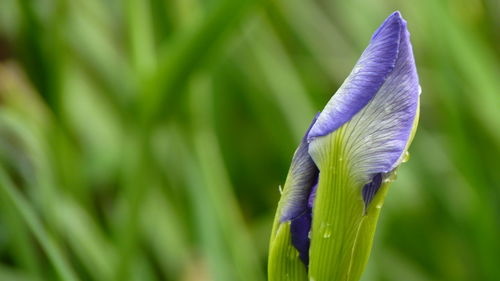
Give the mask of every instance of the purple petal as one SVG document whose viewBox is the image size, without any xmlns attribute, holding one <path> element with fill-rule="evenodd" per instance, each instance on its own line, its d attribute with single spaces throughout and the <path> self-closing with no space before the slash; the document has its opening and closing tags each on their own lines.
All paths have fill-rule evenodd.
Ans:
<svg viewBox="0 0 500 281">
<path fill-rule="evenodd" d="M 295 218 L 291 222 L 290 229 L 291 235 L 292 245 L 298 250 L 300 258 L 305 265 L 308 266 L 309 260 L 309 252 L 310 242 L 309 233 L 311 228 L 311 224 L 312 218 L 310 209 L 307 209 L 304 213 Z"/>
<path fill-rule="evenodd" d="M 348 121 L 364 107 L 365 107 L 378 91 L 388 76 L 394 68 L 398 54 L 401 33 L 403 22 L 399 12 L 395 12 L 384 21 L 374 34 L 369 45 L 364 52 L 354 67 L 351 73 L 326 106 L 308 135 L 309 140 L 320 136 L 324 136 L 334 131 Z"/>
<path fill-rule="evenodd" d="M 309 134 L 308 138 L 311 142 L 315 138 L 332 132 L 345 123 L 345 129 L 343 135 L 343 141 L 353 176 L 359 178 L 365 182 L 371 182 L 371 176 L 380 173 L 386 173 L 394 169 L 403 153 L 410 136 L 417 110 L 419 95 L 419 84 L 408 31 L 406 25 L 400 14 L 396 12 L 390 16 L 376 32 L 369 46 L 362 56 L 352 73 L 336 95 L 334 95 L 319 117 Z M 395 55 L 395 63 L 391 69 L 388 58 Z M 368 73 L 361 79 L 357 73 Z M 380 85 L 375 91 L 373 85 Z M 393 39 L 398 39 L 395 45 Z M 389 48 L 396 48 L 395 52 Z"/>
<path fill-rule="evenodd" d="M 286 192 L 285 198 L 283 198 L 285 204 L 281 212 L 281 221 L 286 221 L 295 218 L 306 211 L 309 195 L 313 186 L 317 183 L 319 171 L 308 152 L 308 147 L 307 136 L 310 130 L 316 121 L 319 114 L 319 112 L 314 118 L 303 139 L 302 140 L 293 157 L 287 181 L 288 186 Z"/>
<path fill-rule="evenodd" d="M 382 182 L 382 175 L 383 174 L 379 173 L 374 176 L 372 181 L 365 185 L 362 190 L 362 195 L 365 205 L 365 215 L 369 204 L 373 199 L 373 198 L 380 187 Z"/>
<path fill-rule="evenodd" d="M 318 184 L 317 182 L 313 187 L 309 195 L 308 202 L 308 208 L 313 208 L 314 202 L 316 195 Z M 318 177 L 319 179 L 319 174 Z"/>
</svg>

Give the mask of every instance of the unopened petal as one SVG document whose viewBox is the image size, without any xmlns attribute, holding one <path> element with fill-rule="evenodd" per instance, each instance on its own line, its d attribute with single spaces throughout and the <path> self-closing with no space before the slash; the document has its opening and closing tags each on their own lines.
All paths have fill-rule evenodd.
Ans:
<svg viewBox="0 0 500 281">
<path fill-rule="evenodd" d="M 398 57 L 399 45 L 401 41 L 401 36 L 403 28 L 403 21 L 398 11 L 387 18 L 385 21 L 374 34 L 369 45 L 363 53 L 348 77 L 328 103 L 318 118 L 318 120 L 310 131 L 308 138 L 310 140 L 320 136 L 324 136 L 336 130 L 350 119 L 363 108 L 364 108 L 380 89 L 390 73 L 393 71 Z"/>
<path fill-rule="evenodd" d="M 318 115 L 316 115 L 313 120 L 301 143 L 295 152 L 287 178 L 281 201 L 282 204 L 280 220 L 285 221 L 290 220 L 302 214 L 306 210 L 309 196 L 312 188 L 317 182 L 318 176 L 318 169 L 309 154 L 308 149 L 308 143 L 306 138 L 309 131 L 316 121 Z"/>
<path fill-rule="evenodd" d="M 374 41 L 381 36 L 392 38 L 399 38 L 396 60 L 394 67 L 364 107 L 351 117 L 349 121 L 344 123 L 344 132 L 342 136 L 343 148 L 352 166 L 350 170 L 367 183 L 376 173 L 386 173 L 394 169 L 398 161 L 402 155 L 408 142 L 417 111 L 419 95 L 419 83 L 408 32 L 406 28 L 406 23 L 399 14 L 395 12 L 382 27 L 389 21 L 391 25 L 400 26 L 400 29 L 380 29 L 374 36 Z M 366 101 L 366 94 L 360 94 L 361 91 L 366 91 L 366 87 L 357 88 L 357 84 L 350 87 L 350 91 L 339 91 L 341 95 L 336 94 L 319 117 L 309 134 L 309 140 L 317 137 L 315 128 L 321 124 L 323 116 L 327 116 L 333 120 L 346 119 L 339 111 L 329 110 L 330 107 L 335 107 L 356 101 L 362 102 Z M 314 145 L 312 140 L 310 150 L 314 155 Z M 386 69 L 382 67 L 381 72 L 385 73 Z M 399 33 L 399 36 L 395 36 L 395 32 Z"/>
</svg>

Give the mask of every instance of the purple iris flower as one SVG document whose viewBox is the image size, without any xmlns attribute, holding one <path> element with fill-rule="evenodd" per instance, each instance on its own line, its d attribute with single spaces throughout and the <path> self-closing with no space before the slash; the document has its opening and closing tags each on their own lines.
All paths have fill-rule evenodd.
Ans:
<svg viewBox="0 0 500 281">
<path fill-rule="evenodd" d="M 418 112 L 420 88 L 406 22 L 398 11 L 389 16 L 375 32 L 368 46 L 363 53 L 350 74 L 322 111 L 316 115 L 294 155 L 289 173 L 289 186 L 282 199 L 282 206 L 279 210 L 280 223 L 290 221 L 291 242 L 298 251 L 300 258 L 305 265 L 309 264 L 310 233 L 314 215 L 314 203 L 319 188 L 329 188 L 318 184 L 320 173 L 330 173 L 329 167 L 323 167 L 318 159 L 323 149 L 324 143 L 317 141 L 342 128 L 342 149 L 349 166 L 349 175 L 356 182 L 360 182 L 359 198 L 364 201 L 364 216 L 371 202 L 382 184 L 399 165 L 403 159 L 411 138 Z"/>
</svg>

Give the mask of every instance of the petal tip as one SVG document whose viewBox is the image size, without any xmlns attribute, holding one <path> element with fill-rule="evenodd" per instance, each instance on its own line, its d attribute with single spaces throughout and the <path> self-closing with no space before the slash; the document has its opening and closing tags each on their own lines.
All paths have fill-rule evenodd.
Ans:
<svg viewBox="0 0 500 281">
<path fill-rule="evenodd" d="M 307 136 L 307 141 L 309 142 L 318 137 L 324 136 L 334 131 L 348 121 L 368 103 L 378 91 L 394 68 L 398 57 L 402 37 L 404 36 L 402 31 L 406 29 L 406 22 L 402 17 L 400 12 L 396 11 L 387 18 L 374 33 L 369 44 L 354 67 L 351 73 L 328 103 L 319 116 L 317 121 L 310 130 Z"/>
<path fill-rule="evenodd" d="M 374 33 L 371 39 L 373 41 L 377 39 L 378 38 L 383 37 L 384 33 L 385 35 L 394 34 L 399 34 L 399 33 L 401 29 L 406 23 L 406 22 L 402 17 L 400 12 L 399 11 L 395 11 L 385 19 L 383 23 L 380 26 Z"/>
<path fill-rule="evenodd" d="M 356 151 L 356 156 L 368 161 L 359 167 L 363 175 L 389 172 L 395 168 L 408 142 L 415 118 L 420 91 L 417 72 L 408 30 L 400 12 L 396 11 L 387 18 L 376 31 L 369 45 L 345 82 L 327 104 L 309 133 L 307 139 L 310 144 L 316 138 L 330 134 L 354 118 L 356 119 L 352 126 L 361 128 L 365 126 L 362 134 L 366 138 L 357 138 L 356 142 L 366 142 L 368 149 Z M 357 114 L 363 109 L 364 114 Z M 374 135 L 380 136 L 375 139 Z"/>
</svg>

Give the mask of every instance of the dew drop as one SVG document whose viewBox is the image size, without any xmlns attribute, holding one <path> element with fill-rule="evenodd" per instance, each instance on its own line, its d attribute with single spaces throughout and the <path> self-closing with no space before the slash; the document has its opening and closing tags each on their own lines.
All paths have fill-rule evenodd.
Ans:
<svg viewBox="0 0 500 281">
<path fill-rule="evenodd" d="M 281 185 L 278 186 L 278 187 L 280 194 L 283 194 L 283 190 Z"/>
<path fill-rule="evenodd" d="M 391 174 L 390 176 L 389 176 L 382 181 L 385 183 L 389 183 L 394 181 L 393 177 L 392 176 Z"/>
<path fill-rule="evenodd" d="M 402 159 L 402 163 L 406 163 L 410 158 L 410 153 L 407 151 L 406 150 Z"/>
<path fill-rule="evenodd" d="M 327 222 L 321 224 L 320 229 L 321 233 L 323 233 L 323 238 L 327 239 L 331 237 L 331 224 Z"/>
<path fill-rule="evenodd" d="M 390 175 L 387 175 L 389 176 L 382 181 L 385 183 L 389 183 L 395 181 L 397 178 L 397 170 L 393 171 Z"/>
</svg>

